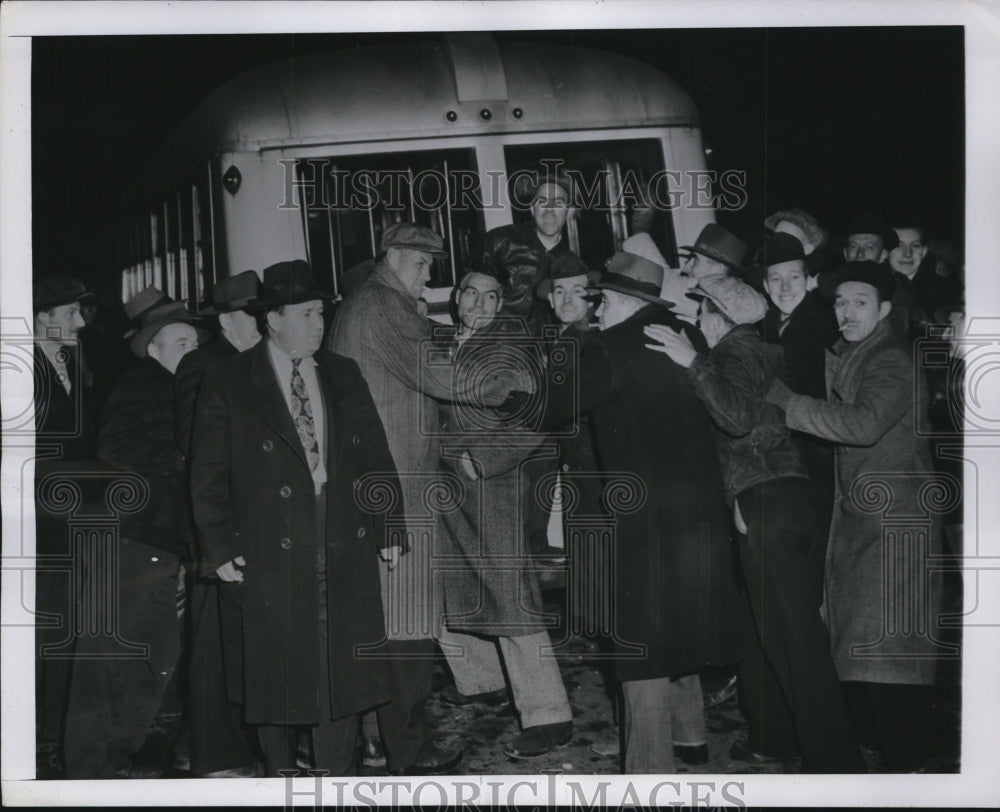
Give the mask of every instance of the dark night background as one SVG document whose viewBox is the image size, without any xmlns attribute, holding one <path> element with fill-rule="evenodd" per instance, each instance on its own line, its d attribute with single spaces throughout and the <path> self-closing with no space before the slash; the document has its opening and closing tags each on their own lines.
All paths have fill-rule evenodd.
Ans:
<svg viewBox="0 0 1000 812">
<path fill-rule="evenodd" d="M 861 28 L 510 32 L 497 36 L 599 48 L 624 53 L 660 68 L 689 91 L 701 115 L 710 168 L 747 171 L 750 202 L 743 211 L 720 214 L 718 220 L 755 245 L 764 216 L 781 207 L 800 206 L 836 235 L 854 211 L 862 208 L 912 212 L 927 222 L 931 232 L 961 246 L 964 223 L 964 44 L 962 27 L 930 28 Z M 119 290 L 113 237 L 123 193 L 131 176 L 166 133 L 216 87 L 246 69 L 268 61 L 321 50 L 383 44 L 418 35 L 344 35 L 35 37 L 32 64 L 33 240 L 35 274 L 61 270 L 112 292 Z"/>
</svg>

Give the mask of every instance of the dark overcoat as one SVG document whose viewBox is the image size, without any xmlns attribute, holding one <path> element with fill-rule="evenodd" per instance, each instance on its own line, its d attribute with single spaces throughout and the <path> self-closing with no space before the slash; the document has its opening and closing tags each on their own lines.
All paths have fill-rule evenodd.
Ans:
<svg viewBox="0 0 1000 812">
<path fill-rule="evenodd" d="M 941 515 L 934 512 L 934 480 L 927 441 L 916 434 L 912 362 L 886 317 L 866 339 L 852 343 L 838 341 L 827 357 L 828 398 L 823 400 L 795 394 L 786 403 L 787 426 L 822 437 L 836 444 L 836 487 L 826 564 L 824 605 L 834 661 L 841 680 L 929 685 L 935 679 L 936 653 L 942 650 L 932 640 L 940 607 L 940 581 L 928 571 L 928 558 L 940 552 Z"/>
<path fill-rule="evenodd" d="M 211 367 L 205 374 L 196 405 L 191 464 L 192 498 L 202 569 L 207 572 L 238 556 L 244 556 L 243 617 L 244 714 L 247 722 L 258 724 L 315 724 L 319 718 L 319 656 L 328 656 L 331 678 L 331 704 L 335 718 L 345 716 L 389 699 L 382 662 L 362 655 L 356 647 L 377 644 L 384 636 L 376 551 L 386 543 L 386 510 L 401 502 L 397 476 L 371 396 L 354 361 L 321 351 L 314 356 L 325 408 L 328 476 L 325 538 L 319 538 L 314 516 L 314 485 L 301 444 L 275 375 L 265 340 L 245 353 Z M 329 651 L 319 652 L 317 563 L 318 543 L 326 546 Z M 364 477 L 377 474 L 377 484 Z"/>
<path fill-rule="evenodd" d="M 550 386 L 546 424 L 564 422 L 575 398 L 581 411 L 590 413 L 600 458 L 608 475 L 603 502 L 610 513 L 615 549 L 614 595 L 615 599 L 616 673 L 624 681 L 686 675 L 711 665 L 732 662 L 740 657 L 736 570 L 727 509 L 710 420 L 683 370 L 664 355 L 646 349 L 645 325 L 662 324 L 686 333 L 703 348 L 704 338 L 663 306 L 648 305 L 620 324 L 591 336 L 583 347 L 578 384 L 568 375 L 564 386 Z M 636 656 L 631 646 L 644 645 L 644 655 Z"/>
</svg>

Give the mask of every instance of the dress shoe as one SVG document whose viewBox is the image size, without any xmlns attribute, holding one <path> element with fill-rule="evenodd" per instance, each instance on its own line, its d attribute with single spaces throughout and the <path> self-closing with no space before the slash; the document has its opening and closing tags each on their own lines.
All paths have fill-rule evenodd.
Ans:
<svg viewBox="0 0 1000 812">
<path fill-rule="evenodd" d="M 127 779 L 156 779 L 162 777 L 164 771 L 160 768 L 155 766 L 142 764 L 131 764 L 127 767 L 123 767 L 115 771 L 116 778 Z"/>
<path fill-rule="evenodd" d="M 261 777 L 264 772 L 258 764 L 250 764 L 241 766 L 209 772 L 201 776 L 204 778 L 248 778 Z"/>
<path fill-rule="evenodd" d="M 443 748 L 432 742 L 428 742 L 421 748 L 416 763 L 407 768 L 394 770 L 389 770 L 390 775 L 397 776 L 414 776 L 446 774 L 461 762 L 463 755 L 462 750 Z"/>
<path fill-rule="evenodd" d="M 704 708 L 707 709 L 720 705 L 736 695 L 737 691 L 737 676 L 733 674 L 725 684 L 715 690 L 709 691 L 704 694 L 703 703 Z"/>
<path fill-rule="evenodd" d="M 376 737 L 367 736 L 362 739 L 362 759 L 364 767 L 382 767 L 386 765 L 386 754 L 381 740 Z"/>
<path fill-rule="evenodd" d="M 685 745 L 673 744 L 673 756 L 688 765 L 703 765 L 708 763 L 709 759 L 709 752 L 707 744 L 689 745 Z"/>
<path fill-rule="evenodd" d="M 566 744 L 571 740 L 573 731 L 572 721 L 527 727 L 516 737 L 504 746 L 503 751 L 509 758 L 530 758 L 543 755 L 558 747 Z"/>
<path fill-rule="evenodd" d="M 732 759 L 752 764 L 762 764 L 782 762 L 786 761 L 791 757 L 778 754 L 771 754 L 758 751 L 753 748 L 748 741 L 744 740 L 733 744 L 728 753 Z"/>
<path fill-rule="evenodd" d="M 492 707 L 499 707 L 509 702 L 508 693 L 506 687 L 493 691 L 467 695 L 460 693 L 453 683 L 444 688 L 438 695 L 443 703 L 456 707 L 465 707 L 476 704 L 480 704 Z"/>
</svg>

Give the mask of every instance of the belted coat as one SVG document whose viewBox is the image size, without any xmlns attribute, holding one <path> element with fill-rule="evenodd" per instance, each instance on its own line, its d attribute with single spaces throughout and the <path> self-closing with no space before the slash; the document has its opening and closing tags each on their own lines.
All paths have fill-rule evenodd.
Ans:
<svg viewBox="0 0 1000 812">
<path fill-rule="evenodd" d="M 475 398 L 488 405 L 499 405 L 510 390 L 517 387 L 517 376 L 501 373 L 481 378 L 461 378 L 448 354 L 441 352 L 432 336 L 431 323 L 421 312 L 418 304 L 387 265 L 378 261 L 369 276 L 338 307 L 327 347 L 356 361 L 371 392 L 403 490 L 404 528 L 412 551 L 401 559 L 394 570 L 380 569 L 383 603 L 389 639 L 427 639 L 436 637 L 441 624 L 443 600 L 432 573 L 432 558 L 438 513 L 435 500 L 440 494 L 440 429 L 439 402 Z"/>
<path fill-rule="evenodd" d="M 325 411 L 327 480 L 325 536 L 320 536 L 315 520 L 315 488 L 304 450 L 278 383 L 265 340 L 246 352 L 207 368 L 195 406 L 191 464 L 191 494 L 202 571 L 210 572 L 238 556 L 244 556 L 243 607 L 243 702 L 246 722 L 257 724 L 315 724 L 319 718 L 319 658 L 328 656 L 332 687 L 331 700 L 334 717 L 346 716 L 390 699 L 383 661 L 361 655 L 362 648 L 376 646 L 385 636 L 378 581 L 378 549 L 387 544 L 386 511 L 399 502 L 398 481 L 380 421 L 366 385 L 354 361 L 321 351 L 314 356 Z M 326 547 L 328 651 L 319 651 L 317 557 L 320 543 Z"/>
</svg>

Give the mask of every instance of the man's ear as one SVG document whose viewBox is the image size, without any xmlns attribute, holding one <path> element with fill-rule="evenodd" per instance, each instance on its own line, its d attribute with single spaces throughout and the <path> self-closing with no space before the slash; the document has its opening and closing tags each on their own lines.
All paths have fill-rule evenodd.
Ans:
<svg viewBox="0 0 1000 812">
<path fill-rule="evenodd" d="M 888 315 L 892 308 L 892 303 L 887 300 L 881 302 L 879 312 L 879 320 L 884 319 Z"/>
<path fill-rule="evenodd" d="M 878 261 L 877 259 L 878 264 L 883 264 L 886 260 L 888 256 L 888 252 L 884 248 L 880 253 Z"/>
</svg>

